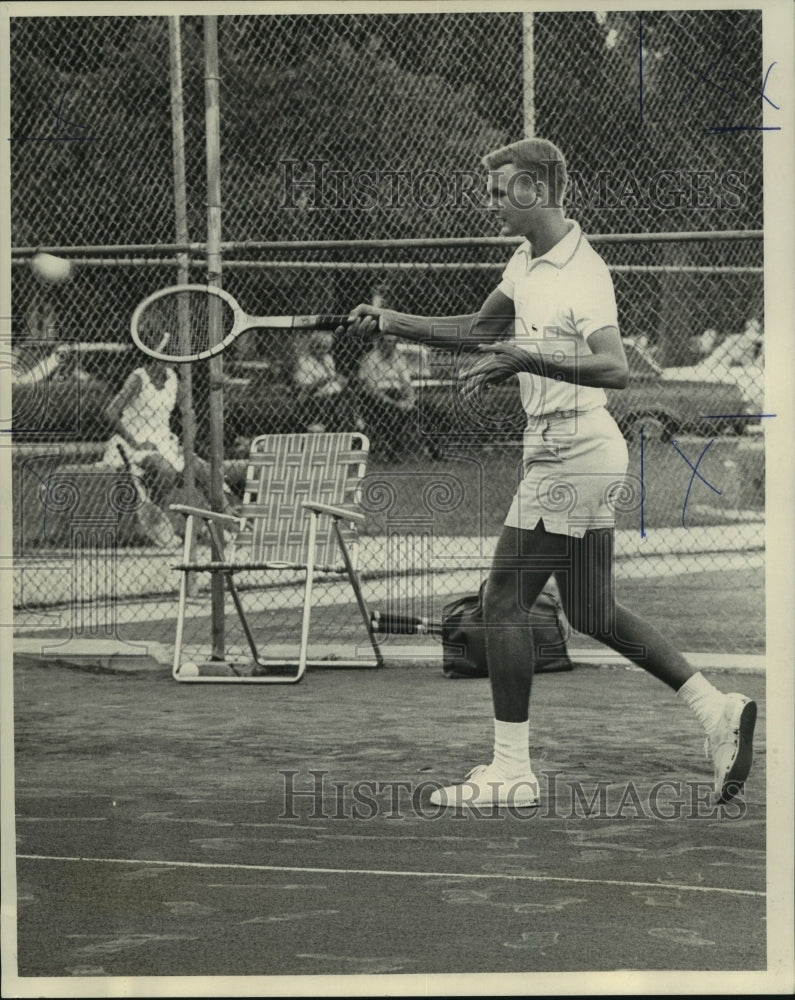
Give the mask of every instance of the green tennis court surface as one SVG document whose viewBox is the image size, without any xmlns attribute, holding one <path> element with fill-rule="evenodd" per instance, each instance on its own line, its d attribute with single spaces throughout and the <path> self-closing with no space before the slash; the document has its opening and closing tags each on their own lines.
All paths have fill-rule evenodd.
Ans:
<svg viewBox="0 0 795 1000">
<path fill-rule="evenodd" d="M 754 674 L 710 673 L 722 690 L 740 689 L 760 702 L 756 758 L 744 797 L 718 812 L 709 803 L 710 772 L 698 724 L 668 690 L 638 670 L 584 666 L 536 678 L 531 749 L 543 796 L 539 810 L 442 814 L 427 801 L 434 783 L 457 779 L 491 753 L 491 712 L 487 681 L 446 681 L 438 665 L 389 664 L 381 671 L 312 670 L 302 685 L 287 689 L 177 685 L 164 668 L 114 674 L 38 664 L 20 655 L 16 667 L 16 793 L 19 973 L 24 977 L 303 976 L 640 970 L 761 970 L 766 967 L 764 677 Z"/>
</svg>

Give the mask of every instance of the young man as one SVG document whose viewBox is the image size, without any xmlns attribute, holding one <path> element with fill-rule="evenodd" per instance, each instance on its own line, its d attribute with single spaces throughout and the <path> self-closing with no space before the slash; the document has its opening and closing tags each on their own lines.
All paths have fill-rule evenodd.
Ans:
<svg viewBox="0 0 795 1000">
<path fill-rule="evenodd" d="M 353 332 L 371 336 L 376 325 L 383 332 L 442 348 L 480 350 L 484 356 L 460 378 L 464 397 L 472 398 L 486 386 L 517 374 L 527 422 L 523 443 L 523 476 L 498 541 L 483 600 L 488 664 L 494 712 L 494 754 L 491 762 L 472 769 L 465 782 L 434 791 L 431 803 L 453 807 L 495 805 L 531 806 L 538 803 L 538 786 L 529 755 L 529 706 L 534 658 L 524 615 L 554 572 L 571 626 L 622 652 L 675 691 L 701 722 L 713 762 L 716 802 L 726 801 L 738 793 L 751 767 L 756 704 L 740 694 L 722 694 L 652 627 L 613 599 L 613 512 L 609 499 L 622 489 L 627 467 L 627 449 L 619 429 L 605 409 L 605 388 L 623 388 L 627 381 L 627 364 L 619 331 L 613 285 L 607 266 L 562 209 L 567 170 L 562 152 L 549 141 L 531 138 L 497 150 L 483 159 L 490 176 L 491 208 L 502 224 L 502 235 L 524 238 L 477 315 L 440 318 L 416 317 L 360 304 L 353 312 Z"/>
</svg>

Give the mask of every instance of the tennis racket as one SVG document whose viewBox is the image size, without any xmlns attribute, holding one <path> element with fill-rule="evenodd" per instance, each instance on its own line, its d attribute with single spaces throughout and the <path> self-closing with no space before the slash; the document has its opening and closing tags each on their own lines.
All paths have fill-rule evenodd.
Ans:
<svg viewBox="0 0 795 1000">
<path fill-rule="evenodd" d="M 204 285 L 180 285 L 162 289 L 150 295 L 137 305 L 131 320 L 131 336 L 138 348 L 151 357 L 169 363 L 185 363 L 208 359 L 222 352 L 244 332 L 253 328 L 304 330 L 333 330 L 348 323 L 348 317 L 339 315 L 311 315 L 251 316 L 245 313 L 231 294 L 222 289 Z"/>
<path fill-rule="evenodd" d="M 118 442 L 117 447 L 125 469 L 132 479 L 139 503 L 136 513 L 138 528 L 146 539 L 151 543 L 161 546 L 169 546 L 175 544 L 178 539 L 171 524 L 163 510 L 150 500 L 146 489 L 143 484 L 141 469 L 131 461 L 125 446 Z"/>
<path fill-rule="evenodd" d="M 376 634 L 407 635 L 442 635 L 442 623 L 425 617 L 404 615 L 389 612 L 371 611 L 371 631 Z"/>
</svg>

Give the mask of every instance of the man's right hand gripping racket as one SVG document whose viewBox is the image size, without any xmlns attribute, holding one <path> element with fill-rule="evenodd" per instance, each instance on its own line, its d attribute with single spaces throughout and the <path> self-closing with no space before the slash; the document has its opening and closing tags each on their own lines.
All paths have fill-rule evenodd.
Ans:
<svg viewBox="0 0 795 1000">
<path fill-rule="evenodd" d="M 208 359 L 222 352 L 244 332 L 253 328 L 303 330 L 332 330 L 348 324 L 349 316 L 323 314 L 251 316 L 245 313 L 231 294 L 220 288 L 199 284 L 174 286 L 162 289 L 145 298 L 136 308 L 131 319 L 132 340 L 142 352 L 160 361 L 180 364 Z"/>
</svg>

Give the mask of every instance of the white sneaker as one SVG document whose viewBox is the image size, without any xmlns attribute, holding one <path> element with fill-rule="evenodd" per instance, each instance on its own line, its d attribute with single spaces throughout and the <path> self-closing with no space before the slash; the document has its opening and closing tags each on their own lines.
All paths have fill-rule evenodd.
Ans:
<svg viewBox="0 0 795 1000">
<path fill-rule="evenodd" d="M 538 784 L 536 776 L 530 770 L 525 778 L 507 778 L 491 764 L 477 766 L 470 771 L 463 783 L 434 790 L 430 798 L 431 804 L 453 807 L 458 809 L 491 806 L 533 807 L 539 805 Z"/>
<path fill-rule="evenodd" d="M 714 791 L 716 803 L 727 802 L 741 791 L 752 764 L 753 736 L 757 712 L 757 704 L 739 693 L 729 693 L 726 697 L 722 716 L 715 729 L 705 742 L 705 750 L 708 758 L 712 757 L 714 765 Z"/>
</svg>

